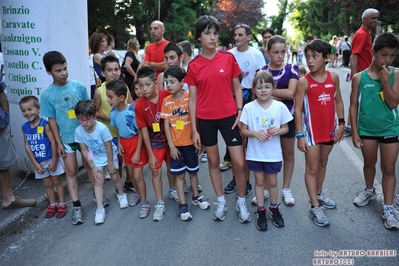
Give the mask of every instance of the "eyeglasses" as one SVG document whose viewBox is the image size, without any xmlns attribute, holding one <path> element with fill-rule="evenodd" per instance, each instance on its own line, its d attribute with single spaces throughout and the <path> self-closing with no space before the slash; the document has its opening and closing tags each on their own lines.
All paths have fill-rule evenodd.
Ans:
<svg viewBox="0 0 399 266">
<path fill-rule="evenodd" d="M 77 120 L 81 123 L 89 123 L 93 121 L 94 120 L 94 116 L 87 117 L 83 117 L 79 116 L 81 117 L 77 117 Z"/>
</svg>

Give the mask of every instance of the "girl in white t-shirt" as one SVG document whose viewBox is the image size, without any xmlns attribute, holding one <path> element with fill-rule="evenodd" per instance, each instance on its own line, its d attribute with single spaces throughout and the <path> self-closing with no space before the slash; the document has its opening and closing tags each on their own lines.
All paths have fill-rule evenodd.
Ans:
<svg viewBox="0 0 399 266">
<path fill-rule="evenodd" d="M 268 182 L 270 186 L 270 205 L 268 215 L 272 220 L 276 227 L 284 227 L 284 221 L 278 207 L 278 197 L 277 174 L 281 171 L 282 163 L 282 151 L 280 141 L 280 135 L 288 133 L 288 124 L 293 118 L 285 104 L 272 98 L 272 91 L 276 89 L 273 77 L 268 71 L 259 71 L 255 76 L 253 82 L 252 89 L 256 99 L 244 106 L 242 114 L 240 118 L 241 130 L 241 134 L 248 138 L 246 157 L 249 169 L 254 172 L 256 184 L 255 188 L 255 192 L 258 208 L 256 215 L 256 225 L 259 230 L 263 231 L 267 230 L 266 210 L 264 206 L 264 182 Z"/>
</svg>

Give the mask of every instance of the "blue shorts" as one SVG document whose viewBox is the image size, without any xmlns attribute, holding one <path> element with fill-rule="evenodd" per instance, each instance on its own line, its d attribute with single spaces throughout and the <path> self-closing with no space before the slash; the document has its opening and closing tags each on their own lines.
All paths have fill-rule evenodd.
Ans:
<svg viewBox="0 0 399 266">
<path fill-rule="evenodd" d="M 282 161 L 276 162 L 262 162 L 247 160 L 249 170 L 255 172 L 264 172 L 267 174 L 275 174 L 280 172 L 282 167 Z"/>
<path fill-rule="evenodd" d="M 195 151 L 195 149 L 194 145 L 189 145 L 191 146 L 178 146 L 176 147 L 180 153 L 178 160 L 174 160 L 170 157 L 170 162 L 171 168 L 170 173 L 173 175 L 179 175 L 183 174 L 187 171 L 189 173 L 197 173 L 199 170 L 198 157 Z"/>
</svg>

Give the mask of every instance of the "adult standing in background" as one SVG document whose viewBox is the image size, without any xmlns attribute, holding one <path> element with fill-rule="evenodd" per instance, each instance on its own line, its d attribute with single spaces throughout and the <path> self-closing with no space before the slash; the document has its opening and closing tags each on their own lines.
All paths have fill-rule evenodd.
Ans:
<svg viewBox="0 0 399 266">
<path fill-rule="evenodd" d="M 165 31 L 164 24 L 160 21 L 156 20 L 151 23 L 151 35 L 154 41 L 154 42 L 147 46 L 145 55 L 144 64 L 153 68 L 156 72 L 156 77 L 167 68 L 168 64 L 164 59 L 164 47 L 170 42 L 163 38 Z"/>
<path fill-rule="evenodd" d="M 373 8 L 368 8 L 363 12 L 362 17 L 362 23 L 361 27 L 357 30 L 352 40 L 352 54 L 350 60 L 351 77 L 357 73 L 365 69 L 371 64 L 372 60 L 372 52 L 371 54 L 372 43 L 370 33 L 372 29 L 376 28 L 379 16 L 379 11 Z M 351 125 L 350 120 L 348 114 L 348 119 L 347 124 L 344 131 L 344 136 L 351 136 Z"/>
<path fill-rule="evenodd" d="M 348 40 L 348 36 L 345 35 L 344 38 L 344 40 L 341 45 L 342 55 L 342 65 L 340 66 L 348 67 L 349 65 L 350 58 L 351 52 L 351 45 Z"/>
<path fill-rule="evenodd" d="M 115 48 L 115 40 L 113 36 L 111 35 L 107 35 L 108 50 L 107 49 L 104 53 L 105 56 L 109 55 L 112 56 L 117 57 L 114 51 L 113 52 L 113 48 Z"/>
<path fill-rule="evenodd" d="M 130 90 L 134 90 L 134 88 L 132 88 L 133 82 L 136 78 L 136 74 L 139 66 L 140 64 L 138 53 L 139 49 L 140 49 L 140 45 L 137 39 L 130 39 L 127 43 L 126 48 L 127 46 L 127 50 L 122 66 L 124 77 L 125 82 L 127 83 L 128 87 Z"/>
<path fill-rule="evenodd" d="M 16 152 L 11 139 L 11 127 L 9 123 L 10 119 L 9 114 L 9 106 L 8 102 L 7 97 L 4 91 L 6 86 L 2 79 L 1 70 L 0 77 L 0 140 L 2 152 L 3 154 L 0 158 L 0 189 L 2 197 L 2 209 L 8 209 L 25 207 L 29 207 L 35 205 L 36 200 L 32 199 L 23 199 L 13 194 L 11 183 L 10 167 L 14 166 L 18 164 L 18 160 Z"/>
<path fill-rule="evenodd" d="M 251 40 L 252 36 L 251 28 L 246 24 L 236 24 L 234 31 L 234 38 L 236 47 L 228 51 L 233 54 L 242 72 L 242 80 L 241 82 L 243 98 L 243 106 L 251 101 L 252 101 L 252 83 L 257 69 L 259 69 L 265 65 L 265 61 L 260 51 L 248 45 L 250 40 Z M 252 192 L 252 186 L 249 181 L 250 176 L 248 167 L 245 160 L 246 188 L 245 196 Z M 236 189 L 235 176 L 223 191 L 226 193 L 233 193 Z M 226 147 L 226 153 L 224 157 L 224 162 L 220 166 L 221 170 L 226 167 L 226 162 L 231 165 L 231 157 L 228 149 Z M 243 138 L 243 142 L 245 143 L 245 138 Z"/>
<path fill-rule="evenodd" d="M 105 51 L 109 50 L 108 49 L 108 44 L 107 37 L 102 33 L 97 33 L 97 32 L 92 34 L 89 40 L 89 46 L 90 50 L 93 55 L 93 66 L 95 70 L 96 75 L 100 78 L 101 82 L 105 82 L 105 78 L 101 73 L 101 60 L 104 56 Z"/>
<path fill-rule="evenodd" d="M 267 43 L 270 38 L 275 35 L 274 30 L 270 28 L 266 28 L 266 29 L 262 31 L 263 45 L 263 47 L 259 48 L 260 51 L 264 57 L 266 64 L 268 64 L 270 63 L 270 59 L 266 51 L 267 51 Z"/>
</svg>

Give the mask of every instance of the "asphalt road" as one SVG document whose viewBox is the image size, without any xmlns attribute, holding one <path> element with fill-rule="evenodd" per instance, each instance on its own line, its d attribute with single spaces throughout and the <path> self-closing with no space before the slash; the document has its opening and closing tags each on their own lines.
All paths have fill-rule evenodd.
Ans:
<svg viewBox="0 0 399 266">
<path fill-rule="evenodd" d="M 252 217 L 252 222 L 248 224 L 240 224 L 235 210 L 236 194 L 226 195 L 228 209 L 226 219 L 222 222 L 212 221 L 213 204 L 211 210 L 201 210 L 195 206 L 189 206 L 194 220 L 187 222 L 180 221 L 176 211 L 179 204 L 167 197 L 167 180 L 164 172 L 164 194 L 167 210 L 162 221 L 158 222 L 151 221 L 154 208 L 146 219 L 138 219 L 138 206 L 120 210 L 115 196 L 112 181 L 105 182 L 106 195 L 112 202 L 111 206 L 106 208 L 107 216 L 105 223 L 101 225 L 94 225 L 94 213 L 96 208 L 89 183 L 80 186 L 80 193 L 87 221 L 78 227 L 71 224 L 71 211 L 62 219 L 45 219 L 43 213 L 15 234 L 1 240 L 0 247 L 0 265 L 7 265 L 184 265 L 317 265 L 323 262 L 328 265 L 399 265 L 397 250 L 399 242 L 399 231 L 389 231 L 384 228 L 381 217 L 381 203 L 377 201 L 370 202 L 368 206 L 360 208 L 353 205 L 353 200 L 363 187 L 362 162 L 360 152 L 352 147 L 351 141 L 349 137 L 345 141 L 335 146 L 330 156 L 324 188 L 338 203 L 337 209 L 324 211 L 331 220 L 331 225 L 327 227 L 317 227 L 308 216 L 309 201 L 304 183 L 305 162 L 303 154 L 297 150 L 295 169 L 291 187 L 296 203 L 294 207 L 287 207 L 282 203 L 280 207 L 286 224 L 285 228 L 276 228 L 269 220 L 269 230 L 265 232 L 258 231 L 255 226 L 255 215 L 256 207 L 249 205 L 254 193 L 248 197 L 247 201 Z M 202 164 L 199 175 L 201 184 L 204 188 L 203 194 L 212 203 L 216 198 L 209 177 L 207 164 Z M 333 68 L 341 76 L 341 86 L 346 112 L 349 102 L 350 83 L 345 82 L 345 74 L 349 71 L 341 68 Z M 150 203 L 154 205 L 155 199 L 150 180 L 150 171 L 146 169 L 145 174 Z M 224 186 L 230 181 L 232 175 L 231 170 L 222 172 Z M 224 143 L 219 142 L 221 157 L 224 152 Z M 282 184 L 282 175 L 279 174 L 279 188 Z M 377 180 L 381 182 L 381 174 L 377 171 Z M 191 190 L 186 198 L 191 197 Z M 250 182 L 254 184 L 253 175 Z"/>
</svg>

